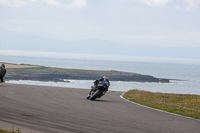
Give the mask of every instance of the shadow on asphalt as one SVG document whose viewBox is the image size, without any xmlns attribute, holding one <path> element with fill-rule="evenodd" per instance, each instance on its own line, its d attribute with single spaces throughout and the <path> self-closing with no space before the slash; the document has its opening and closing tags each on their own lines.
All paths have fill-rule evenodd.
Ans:
<svg viewBox="0 0 200 133">
<path fill-rule="evenodd" d="M 89 100 L 87 101 L 96 102 L 114 102 L 116 101 L 112 101 L 106 100 L 97 99 L 95 100 Z"/>
</svg>

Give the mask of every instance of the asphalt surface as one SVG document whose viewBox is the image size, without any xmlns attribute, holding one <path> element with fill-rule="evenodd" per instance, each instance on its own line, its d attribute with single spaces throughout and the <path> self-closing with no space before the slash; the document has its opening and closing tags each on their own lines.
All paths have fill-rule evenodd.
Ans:
<svg viewBox="0 0 200 133">
<path fill-rule="evenodd" d="M 15 129 L 19 128 L 22 133 L 97 133 L 200 133 L 200 120 L 193 119 L 181 116 L 179 116 L 148 108 L 123 100 L 120 96 L 123 92 L 116 92 L 110 91 L 100 99 L 92 101 L 86 99 L 89 90 L 69 88 L 24 85 L 6 84 L 0 84 L 0 128 L 9 129 L 15 128 Z"/>
</svg>

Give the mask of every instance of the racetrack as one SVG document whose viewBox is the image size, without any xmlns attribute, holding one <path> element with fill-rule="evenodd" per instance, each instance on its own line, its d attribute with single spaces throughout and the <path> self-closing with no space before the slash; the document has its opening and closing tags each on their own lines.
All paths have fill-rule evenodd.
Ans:
<svg viewBox="0 0 200 133">
<path fill-rule="evenodd" d="M 6 84 L 0 84 L 0 128 L 12 129 L 12 127 L 19 128 L 22 133 L 43 133 L 41 132 L 50 133 L 97 133 L 174 133 L 200 133 L 200 120 L 197 120 L 181 116 L 171 114 L 145 107 L 125 101 L 119 96 L 123 93 L 110 91 L 100 99 L 92 101 L 86 99 L 89 90 L 69 88 L 24 85 Z"/>
</svg>

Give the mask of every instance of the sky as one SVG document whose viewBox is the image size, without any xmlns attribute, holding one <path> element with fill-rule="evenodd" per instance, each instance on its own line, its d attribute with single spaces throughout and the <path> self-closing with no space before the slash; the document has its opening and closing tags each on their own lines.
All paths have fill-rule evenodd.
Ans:
<svg viewBox="0 0 200 133">
<path fill-rule="evenodd" d="M 5 30 L 17 33 L 20 33 L 65 41 L 71 41 L 93 39 L 131 45 L 154 45 L 174 47 L 200 47 L 200 0 L 0 0 L 0 30 Z"/>
</svg>

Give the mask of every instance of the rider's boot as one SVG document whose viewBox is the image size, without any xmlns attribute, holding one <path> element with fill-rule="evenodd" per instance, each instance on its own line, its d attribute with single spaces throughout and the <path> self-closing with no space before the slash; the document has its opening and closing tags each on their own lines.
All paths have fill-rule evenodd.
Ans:
<svg viewBox="0 0 200 133">
<path fill-rule="evenodd" d="M 89 93 L 88 96 L 85 98 L 89 99 L 90 97 Z"/>
</svg>

